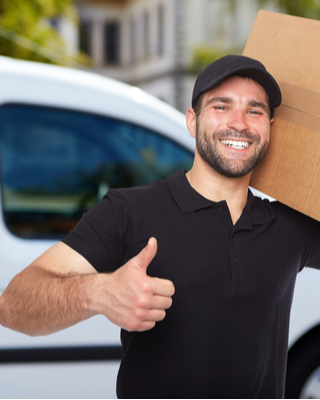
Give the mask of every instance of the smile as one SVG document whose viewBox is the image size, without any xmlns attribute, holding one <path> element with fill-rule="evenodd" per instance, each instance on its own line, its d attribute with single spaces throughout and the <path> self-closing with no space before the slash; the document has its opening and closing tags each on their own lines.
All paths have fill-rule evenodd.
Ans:
<svg viewBox="0 0 320 400">
<path fill-rule="evenodd" d="M 227 146 L 235 149 L 239 149 L 239 150 L 248 148 L 250 146 L 250 142 L 243 141 L 225 140 L 221 140 L 221 144 L 222 143 Z"/>
</svg>

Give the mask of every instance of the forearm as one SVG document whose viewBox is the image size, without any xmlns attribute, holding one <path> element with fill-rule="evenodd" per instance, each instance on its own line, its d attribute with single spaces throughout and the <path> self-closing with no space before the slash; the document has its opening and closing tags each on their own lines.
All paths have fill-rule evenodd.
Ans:
<svg viewBox="0 0 320 400">
<path fill-rule="evenodd" d="M 64 329 L 90 317 L 96 314 L 93 303 L 96 290 L 95 286 L 100 277 L 99 274 L 82 275 L 70 274 L 66 276 L 55 274 L 34 266 L 27 268 L 15 277 L 10 283 L 0 298 L 0 323 L 4 326 L 9 328 L 32 336 L 45 335 Z"/>
<path fill-rule="evenodd" d="M 165 316 L 165 310 L 171 306 L 174 289 L 173 283 L 167 280 L 149 277 L 146 273 L 147 268 L 157 252 L 157 243 L 154 238 L 149 240 L 148 244 L 140 253 L 114 272 L 110 273 L 97 273 L 93 266 L 86 261 L 83 257 L 63 244 L 56 244 L 12 280 L 0 298 L 0 324 L 11 329 L 33 336 L 50 334 L 69 327 L 94 315 L 101 314 L 117 325 L 130 331 L 141 331 L 152 329 L 157 321 L 161 321 Z M 47 267 L 41 269 L 38 265 Z"/>
</svg>

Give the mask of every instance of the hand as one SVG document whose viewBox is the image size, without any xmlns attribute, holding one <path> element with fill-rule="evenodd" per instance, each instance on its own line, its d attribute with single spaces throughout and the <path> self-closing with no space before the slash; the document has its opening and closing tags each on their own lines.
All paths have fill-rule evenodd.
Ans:
<svg viewBox="0 0 320 400">
<path fill-rule="evenodd" d="M 123 266 L 113 273 L 108 276 L 109 280 L 108 285 L 108 310 L 105 314 L 111 321 L 129 331 L 143 331 L 151 329 L 155 326 L 155 323 L 164 319 L 166 314 L 165 310 L 171 306 L 174 292 L 174 286 L 171 281 L 163 279 L 149 277 L 146 272 L 149 265 L 155 256 L 157 251 L 157 242 L 155 238 L 150 238 L 146 247 L 136 256 L 131 259 Z"/>
</svg>

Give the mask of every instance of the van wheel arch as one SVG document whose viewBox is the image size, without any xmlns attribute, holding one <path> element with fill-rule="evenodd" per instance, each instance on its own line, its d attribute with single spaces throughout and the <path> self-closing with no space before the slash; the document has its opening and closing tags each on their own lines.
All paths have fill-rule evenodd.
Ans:
<svg viewBox="0 0 320 400">
<path fill-rule="evenodd" d="M 311 392 L 309 393 L 319 380 L 319 396 L 320 394 L 320 324 L 309 331 L 296 342 L 288 352 L 288 360 L 286 384 L 285 398 L 320 398 L 320 397 L 313 397 Z"/>
</svg>

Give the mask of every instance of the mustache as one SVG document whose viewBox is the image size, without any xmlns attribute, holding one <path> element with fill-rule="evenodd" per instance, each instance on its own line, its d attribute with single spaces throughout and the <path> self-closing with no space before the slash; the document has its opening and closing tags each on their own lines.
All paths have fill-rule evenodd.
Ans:
<svg viewBox="0 0 320 400">
<path fill-rule="evenodd" d="M 224 131 L 219 131 L 213 134 L 213 138 L 220 140 L 223 139 L 233 139 L 231 138 L 238 139 L 244 139 L 251 142 L 259 142 L 260 138 L 256 135 L 255 135 L 248 131 L 240 132 L 232 130 L 222 130 Z"/>
</svg>

